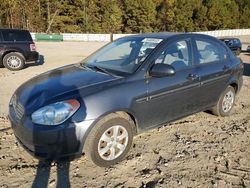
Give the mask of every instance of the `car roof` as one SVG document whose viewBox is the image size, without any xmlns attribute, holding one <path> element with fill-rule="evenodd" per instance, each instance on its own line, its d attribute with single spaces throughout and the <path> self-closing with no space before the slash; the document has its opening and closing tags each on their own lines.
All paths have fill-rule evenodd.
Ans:
<svg viewBox="0 0 250 188">
<path fill-rule="evenodd" d="M 203 34 L 195 33 L 190 33 L 174 32 L 161 32 L 157 33 L 152 33 L 138 34 L 126 36 L 125 38 L 131 38 L 129 37 L 138 38 L 154 38 L 165 39 L 163 40 L 170 38 L 180 36 L 197 36 L 206 38 L 215 39 L 216 39 L 215 37 Z"/>
<path fill-rule="evenodd" d="M 236 39 L 239 40 L 239 38 L 231 37 L 223 37 L 218 39 L 223 40 L 232 40 Z"/>
<path fill-rule="evenodd" d="M 179 34 L 181 33 L 166 32 L 162 32 L 160 33 L 150 33 L 140 34 L 132 35 L 133 37 L 144 38 L 159 38 L 166 39 L 172 36 L 174 36 Z"/>
</svg>

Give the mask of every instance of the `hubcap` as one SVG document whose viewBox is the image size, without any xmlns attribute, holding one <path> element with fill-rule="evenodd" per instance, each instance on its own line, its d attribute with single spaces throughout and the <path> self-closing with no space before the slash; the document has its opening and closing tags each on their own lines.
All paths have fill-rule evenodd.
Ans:
<svg viewBox="0 0 250 188">
<path fill-rule="evenodd" d="M 15 56 L 10 56 L 7 60 L 7 65 L 12 68 L 18 68 L 21 64 L 21 59 L 19 57 Z"/>
<path fill-rule="evenodd" d="M 222 108 L 225 113 L 230 111 L 233 105 L 234 101 L 234 93 L 231 91 L 229 91 L 229 93 L 228 91 L 224 97 L 223 101 L 222 102 Z"/>
<path fill-rule="evenodd" d="M 121 125 L 117 125 L 111 127 L 104 132 L 101 137 L 98 144 L 98 153 L 101 158 L 105 160 L 113 160 L 119 157 L 124 151 L 125 150 L 128 143 L 128 133 L 126 129 L 122 126 Z"/>
</svg>

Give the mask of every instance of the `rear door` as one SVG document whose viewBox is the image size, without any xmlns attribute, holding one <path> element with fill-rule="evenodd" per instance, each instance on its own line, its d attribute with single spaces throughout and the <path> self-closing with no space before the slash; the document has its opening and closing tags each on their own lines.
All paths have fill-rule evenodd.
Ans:
<svg viewBox="0 0 250 188">
<path fill-rule="evenodd" d="M 220 95 L 224 90 L 229 79 L 231 72 L 230 65 L 231 67 L 231 62 L 228 55 L 227 50 L 224 46 L 215 41 L 208 39 L 200 38 L 196 37 L 194 41 L 194 45 L 196 53 L 195 59 L 195 63 L 194 74 L 199 75 L 201 84 L 199 94 L 201 96 L 199 99 L 199 106 L 204 108 L 213 106 L 217 101 Z"/>
</svg>

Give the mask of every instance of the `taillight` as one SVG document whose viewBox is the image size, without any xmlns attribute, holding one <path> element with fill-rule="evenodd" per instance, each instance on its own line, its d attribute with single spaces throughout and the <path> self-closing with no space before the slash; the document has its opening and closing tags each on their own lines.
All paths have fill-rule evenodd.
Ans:
<svg viewBox="0 0 250 188">
<path fill-rule="evenodd" d="M 30 44 L 30 50 L 32 51 L 36 51 L 36 47 L 35 43 L 31 43 L 33 44 Z"/>
</svg>

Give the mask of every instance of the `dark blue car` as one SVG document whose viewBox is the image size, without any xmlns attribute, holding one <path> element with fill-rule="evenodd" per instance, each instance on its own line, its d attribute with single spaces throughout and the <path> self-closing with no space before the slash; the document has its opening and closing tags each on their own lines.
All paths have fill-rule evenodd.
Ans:
<svg viewBox="0 0 250 188">
<path fill-rule="evenodd" d="M 25 149 L 37 158 L 53 160 L 61 158 L 70 158 L 79 156 L 84 152 L 96 165 L 103 166 L 112 165 L 122 160 L 129 151 L 134 136 L 144 131 L 164 125 L 168 122 L 202 111 L 209 110 L 218 116 L 229 116 L 235 101 L 235 96 L 239 91 L 242 85 L 243 64 L 224 43 L 213 37 L 197 34 L 163 33 L 130 36 L 119 39 L 105 46 L 80 63 L 66 66 L 44 73 L 28 81 L 19 87 L 14 94 L 9 104 L 9 117 L 16 137 Z"/>
<path fill-rule="evenodd" d="M 227 38 L 220 38 L 220 40 L 224 42 L 232 51 L 235 55 L 240 55 L 242 48 L 242 44 L 240 40 L 241 39 L 235 38 L 231 38 L 225 37 Z"/>
</svg>

